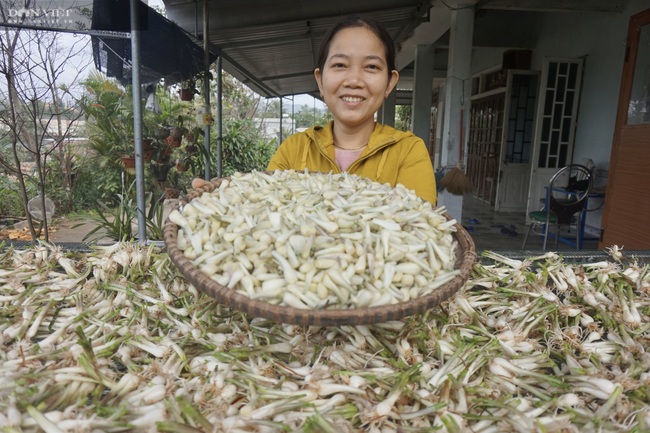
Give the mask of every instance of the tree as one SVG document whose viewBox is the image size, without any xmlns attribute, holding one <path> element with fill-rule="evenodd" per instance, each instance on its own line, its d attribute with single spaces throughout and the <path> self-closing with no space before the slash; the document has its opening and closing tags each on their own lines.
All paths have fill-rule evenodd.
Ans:
<svg viewBox="0 0 650 433">
<path fill-rule="evenodd" d="M 276 118 L 280 117 L 280 101 L 276 97 L 272 99 L 267 99 L 263 102 L 260 100 L 258 112 L 256 117 L 269 118 Z M 283 112 L 287 112 L 286 107 L 283 107 Z"/>
<path fill-rule="evenodd" d="M 299 107 L 294 116 L 294 120 L 297 128 L 307 128 L 316 125 L 324 125 L 333 119 L 330 110 L 317 109 L 304 104 Z"/>
<path fill-rule="evenodd" d="M 223 175 L 228 176 L 236 171 L 243 172 L 254 170 L 265 170 L 276 147 L 275 140 L 268 140 L 264 138 L 262 128 L 254 121 L 255 115 L 263 104 L 262 97 L 256 94 L 235 78 L 224 72 L 223 77 L 223 117 Z M 211 157 L 212 164 L 211 171 L 216 174 L 216 149 L 216 138 L 213 134 L 211 149 L 213 153 Z"/>
<path fill-rule="evenodd" d="M 56 171 L 60 189 L 71 201 L 73 149 L 69 144 L 81 113 L 77 106 L 69 105 L 68 94 L 91 61 L 78 55 L 88 43 L 88 38 L 67 38 L 70 42 L 65 44 L 61 33 L 5 27 L 0 37 L 0 122 L 5 127 L 1 139 L 9 151 L 0 155 L 0 164 L 8 174 L 15 176 L 20 189 L 24 209 L 31 235 L 34 239 L 40 238 L 40 229 L 36 230 L 28 208 L 30 186 L 34 185 L 41 199 L 41 206 L 45 207 L 46 185 L 51 170 Z M 45 217 L 41 223 L 48 241 L 47 220 Z M 4 6 L 0 3 L 0 13 L 5 14 Z"/>
<path fill-rule="evenodd" d="M 395 128 L 403 131 L 407 131 L 411 129 L 412 113 L 412 105 L 400 105 L 396 107 L 396 115 L 395 124 Z"/>
</svg>

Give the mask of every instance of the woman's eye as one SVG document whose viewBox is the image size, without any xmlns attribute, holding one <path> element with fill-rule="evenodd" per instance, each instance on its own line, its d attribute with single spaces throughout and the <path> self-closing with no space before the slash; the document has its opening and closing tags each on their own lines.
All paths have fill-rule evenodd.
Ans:
<svg viewBox="0 0 650 433">
<path fill-rule="evenodd" d="M 366 66 L 368 69 L 376 70 L 379 70 L 380 68 L 380 66 L 378 65 L 371 64 Z"/>
</svg>

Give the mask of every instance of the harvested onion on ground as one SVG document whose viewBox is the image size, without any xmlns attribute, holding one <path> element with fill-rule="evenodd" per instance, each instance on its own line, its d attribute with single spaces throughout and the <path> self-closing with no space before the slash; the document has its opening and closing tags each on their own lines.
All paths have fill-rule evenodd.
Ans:
<svg viewBox="0 0 650 433">
<path fill-rule="evenodd" d="M 176 432 L 356 433 L 437 432 L 648 432 L 650 421 L 650 265 L 617 251 L 614 260 L 578 264 L 567 262 L 553 252 L 521 261 L 483 252 L 494 264 L 476 263 L 465 286 L 440 307 L 402 320 L 367 326 L 301 327 L 246 316 L 197 291 L 177 270 L 166 253 L 155 246 L 122 243 L 81 254 L 40 245 L 24 250 L 0 247 L 0 431 L 29 433 L 56 432 Z"/>
<path fill-rule="evenodd" d="M 337 174 L 288 171 L 238 173 L 224 180 L 216 190 L 204 193 L 169 215 L 170 220 L 179 226 L 178 247 L 190 261 L 212 279 L 253 299 L 259 299 L 272 304 L 308 309 L 369 307 L 404 302 L 427 294 L 454 278 L 460 272 L 454 269 L 456 241 L 453 236 L 456 221 L 445 218 L 443 207 L 437 209 L 403 186 L 393 187 L 347 173 Z"/>
</svg>

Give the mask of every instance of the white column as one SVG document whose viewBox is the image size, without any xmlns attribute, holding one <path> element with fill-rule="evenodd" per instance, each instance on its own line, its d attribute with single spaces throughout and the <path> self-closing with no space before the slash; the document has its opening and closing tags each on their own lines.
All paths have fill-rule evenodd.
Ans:
<svg viewBox="0 0 650 433">
<path fill-rule="evenodd" d="M 388 96 L 384 102 L 378 114 L 378 120 L 379 122 L 389 126 L 395 126 L 395 111 L 396 97 L 397 89 L 395 88 Z"/>
<path fill-rule="evenodd" d="M 464 154 L 466 147 L 466 127 L 468 119 L 469 103 L 469 94 L 471 74 L 470 68 L 471 62 L 474 19 L 474 9 L 467 7 L 453 10 L 451 14 L 450 41 L 447 77 L 445 88 L 445 104 L 441 156 L 440 164 L 450 168 L 464 163 L 461 157 L 461 135 L 463 139 L 462 150 Z M 439 196 L 438 205 L 444 205 L 451 216 L 461 222 L 463 197 L 450 194 L 446 190 L 441 192 Z M 461 134 L 461 117 L 463 118 L 463 133 Z"/>
<path fill-rule="evenodd" d="M 414 70 L 414 78 L 412 102 L 412 123 L 411 128 L 413 133 L 424 140 L 427 147 L 430 139 L 432 90 L 434 66 L 434 49 L 433 45 L 417 45 L 416 52 Z"/>
</svg>

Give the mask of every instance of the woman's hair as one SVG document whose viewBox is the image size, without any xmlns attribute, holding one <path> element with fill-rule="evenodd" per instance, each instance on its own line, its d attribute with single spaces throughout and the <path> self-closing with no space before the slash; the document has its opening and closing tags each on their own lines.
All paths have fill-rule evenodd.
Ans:
<svg viewBox="0 0 650 433">
<path fill-rule="evenodd" d="M 347 28 L 360 27 L 364 27 L 371 31 L 379 38 L 383 45 L 385 50 L 385 55 L 388 68 L 387 73 L 390 79 L 392 71 L 396 69 L 395 60 L 395 45 L 393 39 L 383 25 L 371 17 L 357 14 L 353 14 L 344 18 L 329 29 L 322 41 L 319 50 L 317 61 L 317 66 L 320 70 L 322 75 L 325 65 L 329 53 L 331 42 L 334 37 L 338 32 Z"/>
</svg>

